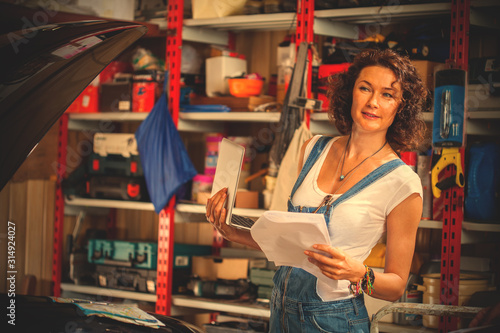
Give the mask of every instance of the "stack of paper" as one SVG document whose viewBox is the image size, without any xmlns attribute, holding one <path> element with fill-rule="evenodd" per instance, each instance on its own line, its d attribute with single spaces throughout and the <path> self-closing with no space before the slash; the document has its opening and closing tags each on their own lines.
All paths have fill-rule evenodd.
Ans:
<svg viewBox="0 0 500 333">
<path fill-rule="evenodd" d="M 315 251 L 312 246 L 315 244 L 330 244 L 330 240 L 326 223 L 323 214 L 319 214 L 273 211 L 266 211 L 255 223 L 251 230 L 252 237 L 257 242 L 269 261 L 273 261 L 278 266 L 289 266 L 301 268 L 314 275 L 319 279 L 331 284 L 332 280 L 324 276 L 318 267 L 308 261 L 308 256 L 304 255 L 304 250 Z"/>
</svg>

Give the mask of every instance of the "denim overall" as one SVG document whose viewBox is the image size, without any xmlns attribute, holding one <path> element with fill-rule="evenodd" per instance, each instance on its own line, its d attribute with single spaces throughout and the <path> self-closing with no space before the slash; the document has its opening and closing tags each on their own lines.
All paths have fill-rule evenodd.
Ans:
<svg viewBox="0 0 500 333">
<path fill-rule="evenodd" d="M 271 302 L 270 332 L 275 333 L 279 332 L 296 333 L 323 332 L 369 332 L 370 323 L 362 294 L 356 297 L 335 301 L 324 302 L 318 295 L 316 291 L 317 278 L 309 273 L 299 268 L 294 268 L 286 266 L 280 266 L 273 279 L 274 287 Z M 327 226 L 330 222 L 330 218 L 333 210 L 337 205 L 358 193 L 364 188 L 378 179 L 404 163 L 398 159 L 386 163 L 375 170 L 334 201 L 331 205 L 323 205 L 316 213 L 324 214 Z M 302 207 L 293 205 L 291 199 L 331 138 L 323 136 L 318 139 L 306 161 L 292 190 L 288 203 L 288 211 L 312 213 L 319 207 Z"/>
</svg>

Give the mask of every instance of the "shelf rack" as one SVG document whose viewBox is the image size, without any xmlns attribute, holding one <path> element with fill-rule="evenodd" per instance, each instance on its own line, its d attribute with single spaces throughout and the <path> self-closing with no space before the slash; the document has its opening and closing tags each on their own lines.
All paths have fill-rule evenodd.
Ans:
<svg viewBox="0 0 500 333">
<path fill-rule="evenodd" d="M 442 192 L 443 207 L 443 225 L 441 245 L 440 303 L 444 305 L 458 305 L 459 291 L 462 226 L 464 211 L 463 212 L 464 200 L 464 189 L 460 187 L 456 186 Z M 459 69 L 467 70 L 468 66 L 470 0 L 453 0 L 451 4 L 450 49 L 450 55 L 449 60 L 452 66 Z M 439 321 L 439 332 L 445 332 L 458 329 L 458 318 L 454 317 L 441 317 Z M 460 163 L 463 171 L 464 169 L 464 161 L 465 147 L 460 147 L 460 160 L 456 163 Z M 449 177 L 453 175 L 452 167 L 448 166 L 444 172 L 444 177 Z M 465 145 L 466 132 L 463 135 L 463 145 Z M 467 113 L 464 108 L 464 120 Z"/>
</svg>

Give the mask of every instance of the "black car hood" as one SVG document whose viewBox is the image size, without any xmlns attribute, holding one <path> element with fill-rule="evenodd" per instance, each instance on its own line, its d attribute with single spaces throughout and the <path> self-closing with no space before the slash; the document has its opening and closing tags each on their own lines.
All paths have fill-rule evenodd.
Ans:
<svg viewBox="0 0 500 333">
<path fill-rule="evenodd" d="M 36 145 L 72 102 L 97 75 L 117 56 L 129 46 L 146 33 L 146 27 L 134 23 L 110 21 L 87 21 L 81 22 L 60 23 L 8 32 L 0 36 L 0 128 L 0 190 L 2 189 Z"/>
</svg>

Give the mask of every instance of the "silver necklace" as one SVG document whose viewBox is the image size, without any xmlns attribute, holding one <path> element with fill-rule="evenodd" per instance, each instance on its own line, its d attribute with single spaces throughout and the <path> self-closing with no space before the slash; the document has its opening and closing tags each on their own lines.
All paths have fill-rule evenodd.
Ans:
<svg viewBox="0 0 500 333">
<path fill-rule="evenodd" d="M 342 174 L 347 148 L 350 142 L 351 136 L 350 134 L 348 140 L 344 149 L 342 160 L 342 168 L 341 172 L 340 181 L 347 180 L 341 183 L 339 187 L 331 194 L 326 195 L 323 200 L 321 204 L 317 207 L 313 213 L 317 213 L 321 207 L 326 206 L 324 205 L 330 206 L 334 199 L 335 194 L 346 184 L 348 179 L 353 175 L 355 170 L 359 168 L 365 161 L 375 155 L 384 148 L 387 143 L 387 139 L 384 144 L 384 145 L 371 155 L 366 158 L 355 167 L 348 172 L 344 175 Z M 340 161 L 339 161 L 335 175 L 339 170 L 340 165 L 341 165 Z"/>
<path fill-rule="evenodd" d="M 350 174 L 354 172 L 356 170 L 367 160 L 375 155 L 383 149 L 387 143 L 387 139 L 384 143 L 379 149 L 369 156 L 364 159 L 360 163 L 345 174 L 343 172 L 344 164 L 346 156 L 347 148 L 350 142 L 351 136 L 351 134 L 350 134 L 343 153 L 341 171 L 339 180 L 342 181 Z"/>
</svg>

